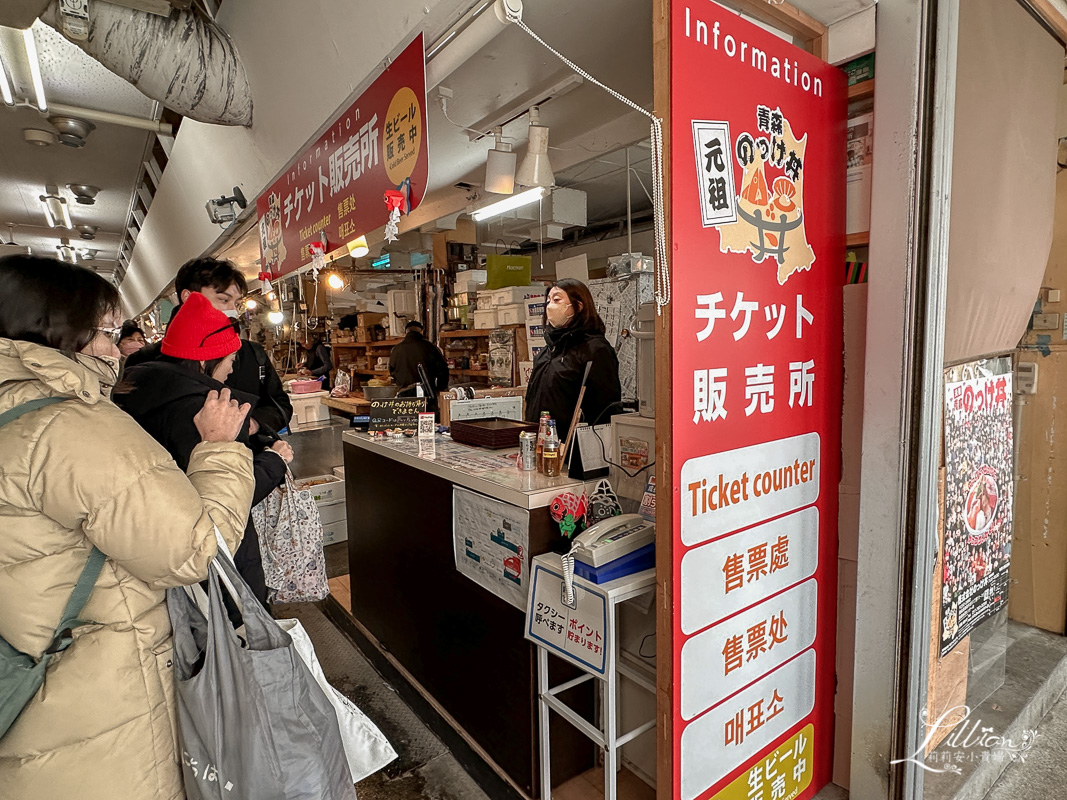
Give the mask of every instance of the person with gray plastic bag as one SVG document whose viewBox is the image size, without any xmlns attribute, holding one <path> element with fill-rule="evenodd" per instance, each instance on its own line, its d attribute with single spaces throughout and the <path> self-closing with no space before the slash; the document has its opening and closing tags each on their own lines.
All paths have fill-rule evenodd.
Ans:
<svg viewBox="0 0 1067 800">
<path fill-rule="evenodd" d="M 356 796 L 334 708 L 296 651 L 291 638 L 262 607 L 221 549 L 210 568 L 206 615 L 185 589 L 169 590 L 167 602 L 173 628 L 175 682 L 182 766 L 188 800 L 355 800 Z M 243 614 L 243 636 L 239 637 L 227 613 L 222 592 L 229 592 Z"/>
</svg>

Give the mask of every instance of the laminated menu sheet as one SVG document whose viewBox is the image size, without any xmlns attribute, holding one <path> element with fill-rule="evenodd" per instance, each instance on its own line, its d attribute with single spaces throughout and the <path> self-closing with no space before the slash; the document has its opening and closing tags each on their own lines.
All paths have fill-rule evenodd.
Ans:
<svg viewBox="0 0 1067 800">
<path fill-rule="evenodd" d="M 453 490 L 453 534 L 455 561 L 458 571 L 498 597 L 525 611 L 527 598 L 529 569 L 529 511 L 457 486 Z"/>
</svg>

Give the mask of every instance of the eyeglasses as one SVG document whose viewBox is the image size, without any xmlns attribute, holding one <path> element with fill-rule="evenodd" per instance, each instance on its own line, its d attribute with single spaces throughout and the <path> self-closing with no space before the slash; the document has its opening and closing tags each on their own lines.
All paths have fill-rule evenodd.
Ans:
<svg viewBox="0 0 1067 800">
<path fill-rule="evenodd" d="M 94 330 L 101 334 L 103 334 L 114 344 L 118 343 L 121 333 L 121 327 L 95 327 Z"/>
</svg>

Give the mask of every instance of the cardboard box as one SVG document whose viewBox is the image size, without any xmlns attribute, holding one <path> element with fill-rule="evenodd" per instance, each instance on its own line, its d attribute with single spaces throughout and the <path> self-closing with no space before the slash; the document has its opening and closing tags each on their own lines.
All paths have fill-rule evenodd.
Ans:
<svg viewBox="0 0 1067 800">
<path fill-rule="evenodd" d="M 385 313 L 367 312 L 362 312 L 358 314 L 358 327 L 367 328 L 383 324 L 389 316 Z"/>
<path fill-rule="evenodd" d="M 374 341 L 372 329 L 368 327 L 358 327 L 353 330 L 355 342 L 359 343 L 369 343 Z"/>
<path fill-rule="evenodd" d="M 498 326 L 497 310 L 478 310 L 473 312 L 474 329 L 478 330 L 483 329 L 492 329 Z"/>
<path fill-rule="evenodd" d="M 502 326 L 506 325 L 523 324 L 526 320 L 525 309 L 524 305 L 520 303 L 505 305 L 496 307 L 497 318 L 498 324 Z"/>
</svg>

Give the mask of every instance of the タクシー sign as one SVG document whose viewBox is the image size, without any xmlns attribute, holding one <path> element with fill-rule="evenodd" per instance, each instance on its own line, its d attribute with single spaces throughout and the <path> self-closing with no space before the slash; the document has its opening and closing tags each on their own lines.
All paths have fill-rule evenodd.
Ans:
<svg viewBox="0 0 1067 800">
<path fill-rule="evenodd" d="M 715 4 L 671 2 L 671 193 L 673 252 L 673 569 L 674 798 L 808 799 L 830 780 L 832 762 L 836 610 L 836 526 L 840 436 L 846 103 L 843 73 Z"/>
<path fill-rule="evenodd" d="M 312 262 L 310 243 L 325 235 L 327 253 L 387 223 L 390 212 L 383 199 L 386 189 L 404 193 L 403 213 L 408 213 L 420 204 L 426 189 L 428 162 L 425 93 L 425 65 L 423 39 L 421 33 L 291 166 L 288 171 L 257 199 L 261 254 L 261 270 L 276 278 Z"/>
</svg>

